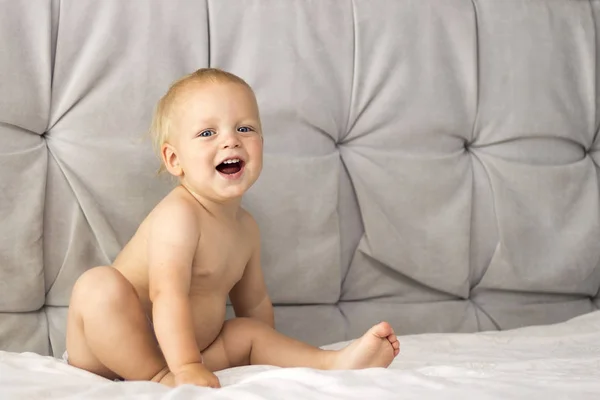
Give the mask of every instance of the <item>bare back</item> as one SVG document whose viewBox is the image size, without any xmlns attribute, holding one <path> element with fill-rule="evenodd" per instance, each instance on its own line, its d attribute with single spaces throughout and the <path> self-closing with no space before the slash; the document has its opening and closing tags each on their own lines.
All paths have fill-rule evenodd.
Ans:
<svg viewBox="0 0 600 400">
<path fill-rule="evenodd" d="M 199 349 L 203 350 L 217 337 L 225 320 L 225 309 L 227 297 L 234 286 L 242 278 L 246 266 L 254 250 L 255 232 L 248 220 L 252 218 L 242 208 L 237 219 L 226 221 L 211 214 L 183 187 L 177 187 L 148 215 L 132 238 L 115 260 L 113 266 L 129 280 L 136 290 L 147 316 L 152 320 L 152 304 L 150 296 L 150 278 L 148 260 L 148 239 L 153 220 L 160 213 L 166 213 L 173 207 L 192 204 L 194 223 L 199 223 L 200 235 L 191 267 L 190 300 L 196 339 Z"/>
</svg>

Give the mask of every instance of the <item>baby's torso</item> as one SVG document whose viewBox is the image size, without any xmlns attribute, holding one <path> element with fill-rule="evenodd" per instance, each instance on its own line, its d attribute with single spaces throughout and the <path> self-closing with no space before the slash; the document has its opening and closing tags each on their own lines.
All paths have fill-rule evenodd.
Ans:
<svg viewBox="0 0 600 400">
<path fill-rule="evenodd" d="M 237 224 L 224 224 L 208 214 L 202 216 L 200 223 L 201 230 L 200 237 L 192 267 L 192 278 L 190 288 L 190 298 L 197 342 L 201 350 L 207 347 L 218 335 L 225 319 L 227 297 L 231 289 L 241 278 L 253 250 L 243 223 Z M 121 252 L 113 264 L 134 286 L 148 317 L 152 320 L 152 305 L 149 294 L 149 276 L 147 255 L 147 240 L 151 214 L 148 219 L 142 223 L 134 236 Z"/>
</svg>

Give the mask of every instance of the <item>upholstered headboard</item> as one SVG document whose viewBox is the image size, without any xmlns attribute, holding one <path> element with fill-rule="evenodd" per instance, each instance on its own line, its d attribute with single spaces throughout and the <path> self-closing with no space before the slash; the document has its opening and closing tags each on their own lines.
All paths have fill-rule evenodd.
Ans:
<svg viewBox="0 0 600 400">
<path fill-rule="evenodd" d="M 354 338 L 377 320 L 389 320 L 399 333 L 493 330 L 557 322 L 598 308 L 600 244 L 598 65 L 600 1 L 530 0 L 176 0 L 92 0 L 60 1 L 0 0 L 0 349 L 55 354 L 63 351 L 66 310 L 73 281 L 88 267 L 110 263 L 146 213 L 171 188 L 169 181 L 155 177 L 158 164 L 145 135 L 155 103 L 173 80 L 202 66 L 220 67 L 240 75 L 256 89 L 265 129 L 265 171 L 244 202 L 260 224 L 263 240 L 263 264 L 279 330 L 317 345 Z"/>
</svg>

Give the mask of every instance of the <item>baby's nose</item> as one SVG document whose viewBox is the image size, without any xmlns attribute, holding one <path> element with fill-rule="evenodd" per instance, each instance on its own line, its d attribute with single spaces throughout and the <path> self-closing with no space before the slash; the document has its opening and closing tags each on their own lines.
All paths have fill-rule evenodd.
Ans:
<svg viewBox="0 0 600 400">
<path fill-rule="evenodd" d="M 236 134 L 235 133 L 231 133 L 226 135 L 225 135 L 222 143 L 224 148 L 236 148 L 240 146 L 240 141 Z"/>
</svg>

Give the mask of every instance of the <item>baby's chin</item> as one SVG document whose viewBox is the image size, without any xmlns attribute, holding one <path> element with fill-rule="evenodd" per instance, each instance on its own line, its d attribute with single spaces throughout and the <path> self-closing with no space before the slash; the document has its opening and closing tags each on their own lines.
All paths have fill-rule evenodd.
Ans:
<svg viewBox="0 0 600 400">
<path fill-rule="evenodd" d="M 216 190 L 214 191 L 216 196 L 215 197 L 223 201 L 232 201 L 241 199 L 243 196 L 247 191 L 247 189 L 237 188 L 228 188 L 225 190 Z"/>
<path fill-rule="evenodd" d="M 206 175 L 203 179 L 197 176 L 195 180 L 187 178 L 184 185 L 197 196 L 204 199 L 217 202 L 224 202 L 240 200 L 250 188 L 257 180 L 250 171 L 245 171 L 245 173 L 237 179 L 226 179 L 218 175 L 211 177 Z"/>
<path fill-rule="evenodd" d="M 251 186 L 246 182 L 238 182 L 234 184 L 228 183 L 226 181 L 225 185 L 221 184 L 215 185 L 206 191 L 206 197 L 214 199 L 220 201 L 233 201 L 241 199 Z"/>
</svg>

